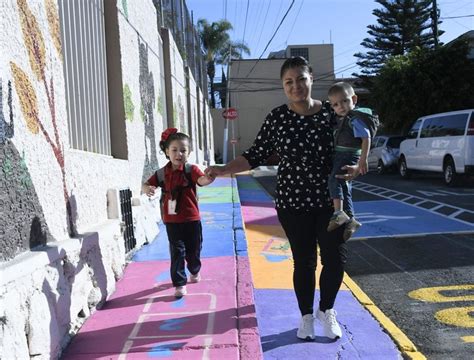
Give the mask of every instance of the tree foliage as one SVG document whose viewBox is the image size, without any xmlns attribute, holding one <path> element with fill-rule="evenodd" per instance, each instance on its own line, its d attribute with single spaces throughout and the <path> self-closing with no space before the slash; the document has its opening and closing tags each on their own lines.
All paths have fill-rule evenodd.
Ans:
<svg viewBox="0 0 474 360">
<path fill-rule="evenodd" d="M 379 114 L 383 125 L 384 132 L 391 133 L 405 132 L 418 117 L 435 113 L 465 109 L 474 107 L 474 61 L 468 58 L 468 42 L 461 40 L 435 50 L 430 50 L 423 48 L 418 48 L 407 54 L 394 57 L 381 69 L 378 76 L 372 80 L 372 104 Z"/>
<path fill-rule="evenodd" d="M 234 59 L 241 59 L 241 53 L 250 54 L 250 50 L 244 43 L 231 41 L 229 33 L 232 28 L 231 23 L 225 20 L 210 23 L 205 19 L 199 19 L 197 24 L 198 26 L 198 31 L 205 51 L 205 55 L 207 66 L 207 74 L 209 78 L 209 88 L 211 103 L 211 107 L 215 108 L 216 105 L 214 83 L 215 73 L 215 64 L 225 64 L 230 57 Z"/>
<path fill-rule="evenodd" d="M 367 25 L 369 37 L 365 38 L 360 44 L 369 50 L 365 53 L 357 53 L 353 55 L 359 59 L 357 63 L 361 69 L 362 77 L 367 76 L 375 75 L 390 57 L 405 54 L 416 48 L 433 48 L 434 44 L 434 37 L 432 29 L 432 0 L 376 0 L 382 7 L 373 10 L 373 14 L 377 17 L 377 25 Z"/>
</svg>

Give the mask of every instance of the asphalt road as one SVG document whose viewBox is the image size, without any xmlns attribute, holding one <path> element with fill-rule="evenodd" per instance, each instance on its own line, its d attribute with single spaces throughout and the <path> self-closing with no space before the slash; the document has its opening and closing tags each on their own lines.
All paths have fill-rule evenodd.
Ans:
<svg viewBox="0 0 474 360">
<path fill-rule="evenodd" d="M 346 269 L 348 274 L 386 315 L 401 329 L 428 359 L 474 359 L 474 187 L 470 180 L 459 187 L 447 188 L 439 176 L 418 175 L 408 181 L 400 179 L 397 174 L 379 175 L 371 173 L 357 179 L 354 183 L 354 197 L 356 210 L 363 224 L 359 236 L 349 241 L 350 259 Z M 256 178 L 273 195 L 276 180 L 274 176 Z"/>
</svg>

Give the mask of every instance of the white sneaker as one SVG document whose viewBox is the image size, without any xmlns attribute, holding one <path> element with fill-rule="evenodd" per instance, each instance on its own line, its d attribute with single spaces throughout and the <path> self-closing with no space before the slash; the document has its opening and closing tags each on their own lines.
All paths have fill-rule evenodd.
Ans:
<svg viewBox="0 0 474 360">
<path fill-rule="evenodd" d="M 175 294 L 174 294 L 176 298 L 180 298 L 187 294 L 186 286 L 179 286 L 175 288 Z"/>
<path fill-rule="evenodd" d="M 192 273 L 190 276 L 190 282 L 192 283 L 196 283 L 200 282 L 201 278 L 200 272 L 197 273 L 193 275 Z"/>
<path fill-rule="evenodd" d="M 311 314 L 307 314 L 302 317 L 300 324 L 300 326 L 297 332 L 297 337 L 304 340 L 314 340 L 315 338 L 314 325 L 314 316 Z"/>
<path fill-rule="evenodd" d="M 337 228 L 350 220 L 349 216 L 343 211 L 341 210 L 334 212 L 334 213 L 331 218 L 328 225 L 327 230 L 329 232 L 334 230 Z"/>
<path fill-rule="evenodd" d="M 333 339 L 342 338 L 342 333 L 340 327 L 336 319 L 337 312 L 333 309 L 329 309 L 324 312 L 318 309 L 316 316 L 321 323 L 322 324 L 325 336 Z"/>
</svg>

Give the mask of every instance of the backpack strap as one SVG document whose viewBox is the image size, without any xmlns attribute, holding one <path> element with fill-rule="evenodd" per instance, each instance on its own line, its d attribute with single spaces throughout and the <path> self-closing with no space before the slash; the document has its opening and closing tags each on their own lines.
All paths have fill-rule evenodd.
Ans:
<svg viewBox="0 0 474 360">
<path fill-rule="evenodd" d="M 162 188 L 163 190 L 165 187 L 165 167 L 163 167 L 159 169 L 155 172 L 155 174 L 158 186 Z"/>
</svg>

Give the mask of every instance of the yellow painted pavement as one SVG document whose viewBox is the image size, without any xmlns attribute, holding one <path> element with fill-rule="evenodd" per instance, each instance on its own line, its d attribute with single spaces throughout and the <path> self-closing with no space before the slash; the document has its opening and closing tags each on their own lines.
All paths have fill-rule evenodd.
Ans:
<svg viewBox="0 0 474 360">
<path fill-rule="evenodd" d="M 248 248 L 248 252 L 255 289 L 293 289 L 292 277 L 293 269 L 293 262 L 287 238 L 281 226 L 263 225 L 245 225 L 245 229 Z M 321 264 L 318 255 L 317 278 L 319 279 Z M 348 290 L 344 284 L 341 289 Z"/>
</svg>

